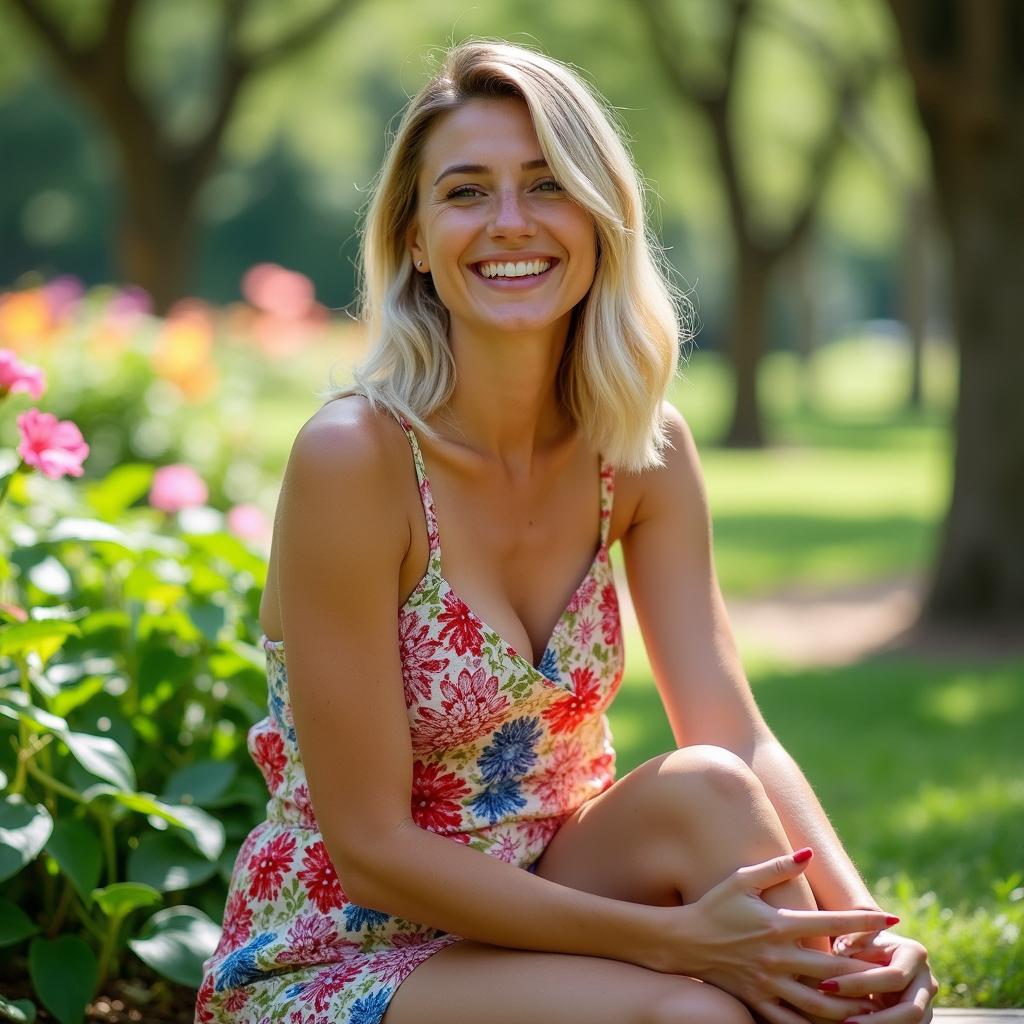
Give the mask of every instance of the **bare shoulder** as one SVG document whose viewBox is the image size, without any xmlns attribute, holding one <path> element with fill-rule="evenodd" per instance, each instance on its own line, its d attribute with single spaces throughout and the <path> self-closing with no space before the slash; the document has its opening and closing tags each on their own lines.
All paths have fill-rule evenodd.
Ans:
<svg viewBox="0 0 1024 1024">
<path fill-rule="evenodd" d="M 667 399 L 661 402 L 667 443 L 663 451 L 663 464 L 630 477 L 630 485 L 635 493 L 630 528 L 658 514 L 677 514 L 704 504 L 704 484 L 697 447 L 690 427 L 681 411 Z"/>
<path fill-rule="evenodd" d="M 305 542 L 328 552 L 354 534 L 369 532 L 375 537 L 375 549 L 401 561 L 409 545 L 410 527 L 403 488 L 408 472 L 409 446 L 397 421 L 386 410 L 375 411 L 364 397 L 352 394 L 325 404 L 304 423 L 294 440 L 283 481 L 279 511 L 281 533 L 303 536 Z"/>
</svg>

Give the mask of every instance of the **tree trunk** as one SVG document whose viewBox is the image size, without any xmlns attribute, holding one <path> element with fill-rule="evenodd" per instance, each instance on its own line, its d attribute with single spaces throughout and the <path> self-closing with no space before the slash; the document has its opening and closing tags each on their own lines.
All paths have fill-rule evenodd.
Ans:
<svg viewBox="0 0 1024 1024">
<path fill-rule="evenodd" d="M 1020 287 L 1024 256 L 1024 106 L 1020 101 L 1024 77 L 1019 42 L 1022 25 L 1015 3 L 947 0 L 939 10 L 928 0 L 890 0 L 930 149 L 938 214 L 950 241 L 953 319 L 960 358 L 958 407 L 955 416 L 955 460 L 951 501 L 921 619 L 928 624 L 961 621 L 1024 623 L 1024 402 L 1020 396 L 1024 377 L 1024 290 Z"/>
<path fill-rule="evenodd" d="M 955 328 L 960 354 L 959 399 L 955 417 L 956 449 L 952 498 L 940 545 L 938 561 L 923 613 L 927 619 L 1023 617 L 1024 613 L 1024 403 L 1021 392 L 1024 382 L 1024 290 L 1020 273 L 1024 263 L 1024 189 L 1024 131 L 1018 128 L 1016 144 L 999 154 L 990 153 L 976 170 L 988 186 L 970 190 L 953 188 L 949 179 L 943 184 L 942 197 L 952 244 L 953 303 Z"/>
<path fill-rule="evenodd" d="M 905 222 L 906 226 L 903 253 L 902 295 L 903 317 L 907 327 L 911 361 L 910 380 L 906 401 L 906 409 L 919 413 L 923 405 L 923 360 L 928 318 L 928 218 L 926 197 L 917 189 L 910 189 L 905 198 Z"/>
<path fill-rule="evenodd" d="M 775 261 L 761 255 L 756 249 L 743 245 L 738 253 L 736 286 L 733 293 L 735 304 L 730 321 L 729 348 L 735 373 L 734 402 L 729 426 L 722 442 L 725 447 L 742 448 L 763 447 L 765 443 L 757 388 L 758 370 L 765 345 L 766 317 L 766 303 L 772 267 Z"/>
</svg>

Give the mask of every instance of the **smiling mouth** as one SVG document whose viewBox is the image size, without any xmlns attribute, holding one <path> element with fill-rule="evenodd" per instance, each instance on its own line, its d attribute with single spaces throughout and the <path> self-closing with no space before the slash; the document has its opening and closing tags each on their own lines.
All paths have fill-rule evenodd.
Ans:
<svg viewBox="0 0 1024 1024">
<path fill-rule="evenodd" d="M 536 282 L 545 278 L 561 261 L 557 259 L 551 258 L 547 269 L 539 273 L 515 276 L 498 276 L 486 277 L 480 272 L 481 263 L 470 264 L 471 269 L 475 276 L 489 284 L 507 284 Z"/>
</svg>

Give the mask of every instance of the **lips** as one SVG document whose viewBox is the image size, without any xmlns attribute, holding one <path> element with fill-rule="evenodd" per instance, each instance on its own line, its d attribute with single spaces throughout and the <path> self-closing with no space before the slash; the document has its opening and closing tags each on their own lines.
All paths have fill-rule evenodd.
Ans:
<svg viewBox="0 0 1024 1024">
<path fill-rule="evenodd" d="M 513 263 L 524 262 L 532 262 L 539 259 L 547 260 L 550 265 L 546 270 L 539 274 L 516 277 L 506 277 L 502 276 L 486 277 L 481 273 L 480 268 L 483 263 L 494 263 L 502 261 L 489 259 L 470 264 L 470 268 L 476 277 L 489 283 L 502 282 L 520 282 L 539 281 L 554 269 L 560 261 L 555 257 L 542 256 L 528 258 L 520 257 L 515 260 L 504 261 Z"/>
</svg>

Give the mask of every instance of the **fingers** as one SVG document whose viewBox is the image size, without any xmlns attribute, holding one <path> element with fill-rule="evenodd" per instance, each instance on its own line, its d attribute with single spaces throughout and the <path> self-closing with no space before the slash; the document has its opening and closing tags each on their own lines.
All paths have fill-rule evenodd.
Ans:
<svg viewBox="0 0 1024 1024">
<path fill-rule="evenodd" d="M 819 987 L 829 992 L 852 996 L 862 996 L 874 993 L 902 992 L 919 973 L 927 962 L 927 953 L 922 945 L 906 941 L 887 954 L 882 962 L 884 966 L 871 968 L 855 974 L 846 972 L 827 979 Z"/>
<path fill-rule="evenodd" d="M 741 867 L 734 873 L 748 891 L 760 893 L 766 889 L 797 877 L 803 872 L 812 855 L 810 848 L 805 848 L 793 854 L 787 854 L 753 865 Z"/>
<path fill-rule="evenodd" d="M 913 975 L 899 999 L 894 1005 L 876 1011 L 868 1016 L 855 1014 L 847 1019 L 858 1024 L 927 1024 L 932 1018 L 931 1003 L 938 990 L 938 984 L 925 961 Z M 847 983 L 845 979 L 841 979 L 843 984 Z"/>
<path fill-rule="evenodd" d="M 795 1008 L 815 1016 L 838 1021 L 846 1021 L 858 1014 L 870 1014 L 875 1008 L 868 998 L 846 999 L 824 994 L 792 978 L 780 977 L 775 980 L 775 987 L 781 996 Z"/>
<path fill-rule="evenodd" d="M 846 996 L 865 996 L 873 993 L 892 992 L 901 992 L 908 985 L 909 977 L 905 971 L 894 965 L 869 969 L 856 975 L 845 975 L 841 978 L 829 978 L 818 987 L 825 991 Z"/>
<path fill-rule="evenodd" d="M 898 922 L 899 918 L 880 911 L 802 911 L 781 909 L 777 912 L 787 923 L 787 931 L 790 936 L 800 938 L 805 937 L 841 935 L 852 932 L 877 932 L 890 925 Z"/>
<path fill-rule="evenodd" d="M 792 946 L 781 950 L 773 964 L 781 972 L 793 975 L 804 975 L 817 981 L 837 979 L 850 975 L 873 970 L 872 965 L 859 960 L 822 952 L 799 946 Z"/>
<path fill-rule="evenodd" d="M 781 1006 L 777 1003 L 765 1001 L 752 1004 L 752 1008 L 758 1016 L 772 1024 L 807 1024 L 806 1018 L 793 1011 Z"/>
</svg>

